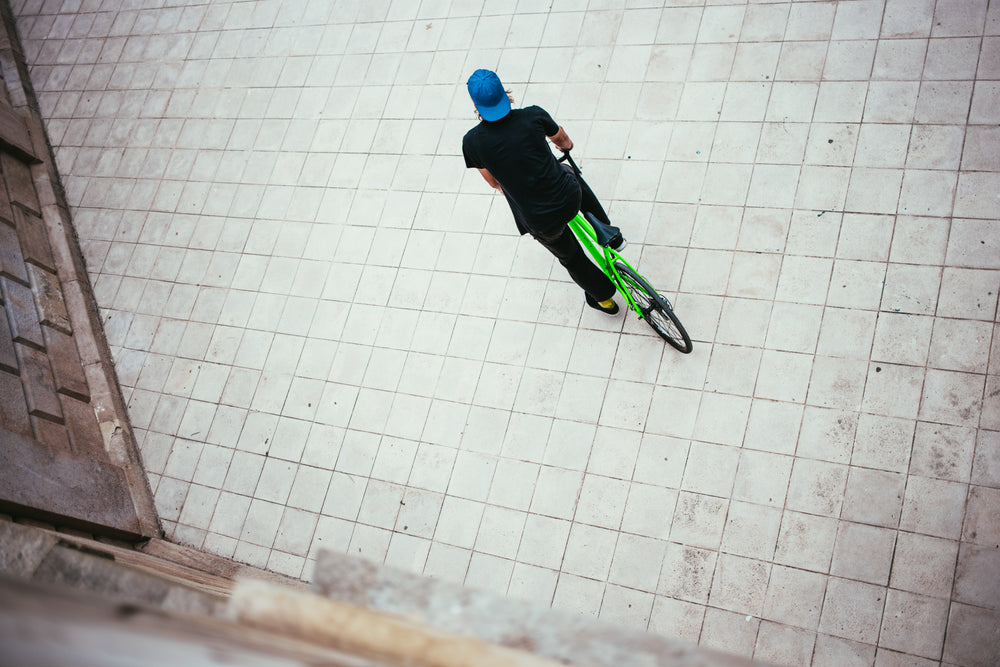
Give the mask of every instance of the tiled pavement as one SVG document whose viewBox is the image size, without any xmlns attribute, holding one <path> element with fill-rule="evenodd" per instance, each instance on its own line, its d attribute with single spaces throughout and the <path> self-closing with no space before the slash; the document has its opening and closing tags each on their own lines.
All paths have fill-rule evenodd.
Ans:
<svg viewBox="0 0 1000 667">
<path fill-rule="evenodd" d="M 157 503 L 169 537 L 197 547 L 306 579 L 319 547 L 349 551 L 381 562 L 786 664 L 986 664 L 997 659 L 1000 588 L 1000 335 L 996 323 L 1000 268 L 1000 7 L 998 0 L 678 1 L 288 0 L 177 2 L 170 0 L 12 0 L 33 79 L 79 233 Z M 669 295 L 696 342 L 690 356 L 676 354 L 632 319 L 595 314 L 542 248 L 516 235 L 505 202 L 461 162 L 460 139 L 475 120 L 462 82 L 478 66 L 496 68 L 519 102 L 547 107 L 576 142 L 575 157 L 629 239 L 628 258 Z"/>
</svg>

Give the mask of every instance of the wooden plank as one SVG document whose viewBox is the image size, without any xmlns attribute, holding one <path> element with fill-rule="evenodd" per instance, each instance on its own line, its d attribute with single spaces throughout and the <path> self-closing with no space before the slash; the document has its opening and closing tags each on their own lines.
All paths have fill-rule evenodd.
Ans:
<svg viewBox="0 0 1000 667">
<path fill-rule="evenodd" d="M 233 561 L 165 541 L 161 539 L 152 539 L 136 547 L 139 551 L 150 556 L 168 560 L 185 567 L 214 575 L 220 578 L 230 580 L 234 579 L 240 569 L 240 565 Z"/>
<path fill-rule="evenodd" d="M 214 574 L 163 558 L 130 548 L 111 544 L 77 536 L 60 533 L 54 533 L 63 543 L 111 557 L 116 563 L 160 577 L 172 583 L 185 586 L 201 592 L 221 598 L 228 598 L 231 593 L 233 583 L 232 579 Z"/>
<path fill-rule="evenodd" d="M 261 570 L 235 562 L 225 558 L 159 539 L 152 539 L 136 547 L 139 551 L 213 576 L 232 581 L 238 577 L 245 576 L 276 582 L 296 589 L 307 590 L 309 586 L 300 580 Z"/>
</svg>

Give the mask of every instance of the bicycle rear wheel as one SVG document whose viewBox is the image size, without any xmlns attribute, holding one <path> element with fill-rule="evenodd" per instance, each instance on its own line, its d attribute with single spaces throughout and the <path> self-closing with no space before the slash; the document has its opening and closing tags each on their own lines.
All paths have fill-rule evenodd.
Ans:
<svg viewBox="0 0 1000 667">
<path fill-rule="evenodd" d="M 692 342 L 684 327 L 674 313 L 670 302 L 655 291 L 644 278 L 624 263 L 619 261 L 615 265 L 622 278 L 620 285 L 627 290 L 642 311 L 641 317 L 670 345 L 684 354 L 692 352 Z"/>
</svg>

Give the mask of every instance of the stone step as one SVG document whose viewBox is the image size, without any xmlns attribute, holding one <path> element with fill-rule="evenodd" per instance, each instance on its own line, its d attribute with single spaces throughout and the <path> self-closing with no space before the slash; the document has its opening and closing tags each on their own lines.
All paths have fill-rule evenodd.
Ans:
<svg viewBox="0 0 1000 667">
<path fill-rule="evenodd" d="M 605 622 L 392 569 L 352 556 L 326 551 L 319 553 L 312 586 L 161 540 L 150 540 L 137 549 L 125 543 L 113 543 L 0 519 L 0 598 L 18 600 L 34 609 L 23 597 L 35 589 L 40 597 L 49 597 L 75 623 L 92 621 L 86 605 L 93 609 L 96 632 L 119 637 L 127 617 L 155 618 L 158 613 L 173 624 L 170 634 L 188 651 L 202 644 L 205 627 L 217 627 L 234 653 L 260 647 L 259 633 L 267 633 L 295 655 L 329 651 L 337 658 L 314 664 L 399 665 L 457 667 L 464 665 L 507 665 L 513 667 L 541 667 L 562 664 L 626 667 L 660 664 L 713 667 L 747 665 L 746 661 L 697 647 L 693 644 L 615 626 Z M 0 642 L 18 620 L 0 615 Z M 149 633 L 148 623 L 138 643 L 162 641 L 160 632 Z M 32 647 L 21 641 L 21 649 L 31 655 Z M 115 612 L 122 617 L 119 625 L 114 624 Z"/>
<path fill-rule="evenodd" d="M 72 591 L 118 603 L 130 603 L 191 613 L 214 616 L 222 614 L 232 588 L 232 580 L 142 553 L 127 547 L 29 525 L 0 520 L 0 572 L 10 577 L 36 584 Z"/>
<path fill-rule="evenodd" d="M 641 667 L 667 664 L 679 667 L 699 665 L 704 667 L 741 666 L 751 664 L 746 660 L 699 647 L 695 644 L 618 626 L 607 622 L 426 577 L 383 566 L 357 557 L 329 551 L 320 551 L 312 582 L 313 590 L 326 598 L 357 607 L 402 617 L 443 632 L 521 651 L 559 663 L 600 667 Z"/>
</svg>

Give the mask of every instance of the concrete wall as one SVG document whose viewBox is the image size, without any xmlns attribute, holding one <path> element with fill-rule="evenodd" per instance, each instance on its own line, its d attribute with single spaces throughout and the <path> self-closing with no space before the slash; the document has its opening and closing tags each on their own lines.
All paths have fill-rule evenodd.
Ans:
<svg viewBox="0 0 1000 667">
<path fill-rule="evenodd" d="M 87 274 L 28 78 L 9 7 L 3 2 L 0 32 L 0 71 L 5 85 L 0 86 L 0 297 L 4 316 L 0 317 L 0 479 L 0 507 L 11 513 L 38 516 L 48 521 L 123 536 L 154 536 L 160 529 L 129 429 L 123 401 L 99 320 Z"/>
</svg>

